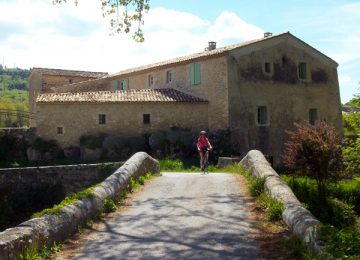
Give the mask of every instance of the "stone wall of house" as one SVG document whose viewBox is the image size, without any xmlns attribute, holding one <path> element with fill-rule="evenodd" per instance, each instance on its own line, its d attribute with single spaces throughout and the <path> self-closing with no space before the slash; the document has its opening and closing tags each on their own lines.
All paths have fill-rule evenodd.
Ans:
<svg viewBox="0 0 360 260">
<path fill-rule="evenodd" d="M 55 139 L 62 147 L 75 146 L 79 145 L 80 136 L 84 134 L 95 134 L 99 133 L 112 134 L 131 133 L 138 134 L 155 132 L 161 130 L 169 130 L 169 128 L 174 126 L 196 130 L 208 128 L 207 115 L 207 103 L 168 103 L 162 102 L 137 103 L 123 102 L 121 103 L 78 103 L 58 104 L 38 103 L 38 123 L 37 134 L 41 137 L 47 139 Z M 106 124 L 99 124 L 99 114 L 106 114 Z M 150 124 L 143 124 L 143 114 L 150 114 Z M 65 132 L 61 135 L 57 135 L 57 127 L 62 126 Z"/>
<path fill-rule="evenodd" d="M 57 91 L 57 88 L 62 88 L 62 84 L 63 85 L 68 85 L 63 87 L 65 89 L 69 90 L 73 88 L 72 86 L 80 82 L 85 82 L 93 78 L 78 76 L 53 75 L 44 75 L 36 71 L 32 71 L 29 77 L 29 101 L 30 123 L 30 127 L 36 127 L 36 100 L 37 96 L 41 93 L 48 92 L 53 92 Z"/>
<path fill-rule="evenodd" d="M 278 166 L 282 163 L 280 156 L 283 151 L 284 143 L 287 139 L 286 130 L 292 130 L 294 122 L 309 121 L 309 109 L 317 109 L 318 121 L 324 120 L 334 125 L 342 133 L 339 88 L 337 74 L 337 64 L 320 54 L 309 46 L 291 38 L 280 38 L 262 42 L 250 47 L 232 51 L 229 57 L 229 99 L 230 125 L 234 138 L 239 142 L 242 156 L 252 149 L 257 149 L 268 155 L 273 157 L 274 166 Z M 258 106 L 266 106 L 268 113 L 268 123 L 260 126 L 257 121 L 258 113 Z M 306 62 L 307 80 L 298 79 L 298 62 Z M 265 62 L 270 63 L 270 73 L 265 72 Z"/>
</svg>

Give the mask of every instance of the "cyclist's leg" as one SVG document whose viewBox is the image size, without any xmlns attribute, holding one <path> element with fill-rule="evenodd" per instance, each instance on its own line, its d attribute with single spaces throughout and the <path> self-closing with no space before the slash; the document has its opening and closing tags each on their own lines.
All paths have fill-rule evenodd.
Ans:
<svg viewBox="0 0 360 260">
<path fill-rule="evenodd" d="M 203 156 L 203 152 L 201 151 L 199 151 L 200 161 L 200 168 L 203 169 L 203 163 L 204 159 Z"/>
</svg>

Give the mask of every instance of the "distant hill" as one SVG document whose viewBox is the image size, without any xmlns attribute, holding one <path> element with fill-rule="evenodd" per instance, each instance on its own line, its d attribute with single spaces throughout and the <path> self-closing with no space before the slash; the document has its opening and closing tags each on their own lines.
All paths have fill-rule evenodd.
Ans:
<svg viewBox="0 0 360 260">
<path fill-rule="evenodd" d="M 28 119 L 24 116 L 28 111 L 29 85 L 27 79 L 30 73 L 30 70 L 17 68 L 5 68 L 0 64 L 0 127 L 5 127 L 28 126 Z"/>
</svg>

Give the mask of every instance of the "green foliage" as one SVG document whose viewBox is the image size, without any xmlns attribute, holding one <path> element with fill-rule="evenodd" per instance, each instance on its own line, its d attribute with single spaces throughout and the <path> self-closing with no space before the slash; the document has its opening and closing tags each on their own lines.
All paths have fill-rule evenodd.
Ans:
<svg viewBox="0 0 360 260">
<path fill-rule="evenodd" d="M 292 235 L 292 236 L 286 239 L 282 239 L 280 242 L 281 247 L 282 247 L 288 251 L 291 252 L 291 258 L 288 259 L 297 259 L 312 260 L 317 259 L 315 255 L 309 250 L 304 245 L 299 238 L 298 238 L 294 235 Z"/>
<path fill-rule="evenodd" d="M 87 198 L 94 198 L 94 196 L 93 191 L 98 184 L 77 193 L 72 193 L 68 196 L 62 201 L 58 204 L 53 206 L 52 208 L 48 208 L 43 210 L 39 212 L 34 213 L 31 218 L 35 218 L 40 217 L 47 214 L 52 215 L 60 215 L 62 211 L 61 212 L 62 208 L 68 205 L 71 205 L 80 200 Z"/>
<path fill-rule="evenodd" d="M 46 245 L 38 252 L 38 255 L 41 260 L 42 259 L 51 259 L 51 257 L 52 253 L 50 249 L 48 249 Z"/>
<path fill-rule="evenodd" d="M 140 176 L 138 181 L 140 185 L 144 185 L 145 183 L 145 177 L 144 176 Z"/>
<path fill-rule="evenodd" d="M 249 190 L 251 195 L 255 197 L 258 197 L 264 190 L 265 178 L 260 178 L 258 179 L 253 179 L 250 183 Z"/>
<path fill-rule="evenodd" d="M 282 214 L 285 208 L 282 202 L 278 201 L 279 200 L 274 199 L 269 195 L 265 192 L 264 192 L 260 194 L 258 198 L 261 206 L 266 209 L 266 213 L 268 220 L 273 221 L 281 221 L 282 219 Z"/>
<path fill-rule="evenodd" d="M 111 152 L 110 155 L 115 158 L 123 158 L 127 157 L 136 152 L 146 150 L 146 140 L 145 136 L 141 135 L 131 134 L 122 134 L 120 135 L 112 135 L 108 136 L 104 139 L 102 143 L 102 147 L 106 148 L 107 150 Z"/>
<path fill-rule="evenodd" d="M 324 122 L 314 125 L 313 126 L 306 122 L 302 124 L 294 123 L 295 129 L 294 131 L 287 131 L 290 140 L 285 143 L 285 151 L 283 157 L 283 161 L 286 166 L 299 171 L 299 174 L 308 176 L 316 180 L 319 192 L 319 196 L 324 199 L 325 197 L 326 185 L 329 180 L 338 178 L 342 173 L 342 162 L 341 139 L 335 128 Z"/>
<path fill-rule="evenodd" d="M 62 243 L 60 242 L 58 242 L 54 241 L 52 246 L 51 248 L 51 252 L 54 253 L 58 252 L 60 251 L 62 247 Z"/>
<path fill-rule="evenodd" d="M 4 69 L 0 67 L 0 127 L 5 127 L 26 126 L 29 124 L 28 119 L 29 119 L 28 110 L 28 103 L 29 95 L 28 90 L 29 88 L 27 79 L 29 74 L 29 70 L 15 69 Z"/>
<path fill-rule="evenodd" d="M 347 137 L 345 144 L 343 148 L 344 163 L 346 167 L 346 171 L 350 174 L 360 174 L 360 137 L 354 139 L 348 138 Z M 360 117 L 359 119 L 359 125 L 360 123 Z"/>
<path fill-rule="evenodd" d="M 103 163 L 100 165 L 99 165 L 97 170 L 100 178 L 100 181 L 104 180 L 106 178 L 116 171 L 123 163 L 119 162 L 117 163 Z"/>
<path fill-rule="evenodd" d="M 31 148 L 38 151 L 42 154 L 49 152 L 56 153 L 60 150 L 59 146 L 55 140 L 46 140 L 42 138 L 39 137 L 35 139 L 35 141 L 31 144 Z"/>
<path fill-rule="evenodd" d="M 332 217 L 331 221 L 334 226 L 341 228 L 347 227 L 355 224 L 356 218 L 356 214 L 351 206 L 337 199 L 329 199 L 329 203 L 331 208 L 332 213 Z"/>
<path fill-rule="evenodd" d="M 348 102 L 345 104 L 347 105 L 355 107 L 360 107 L 360 92 L 359 94 L 355 94 L 352 99 Z"/>
<path fill-rule="evenodd" d="M 173 160 L 169 158 L 167 158 L 159 160 L 160 166 L 161 171 L 180 171 L 184 170 L 184 165 L 182 161 L 178 159 L 174 160 Z"/>
<path fill-rule="evenodd" d="M 1 131 L 0 134 L 0 161 L 10 162 L 14 163 L 14 160 L 24 160 L 26 157 L 26 151 L 27 145 L 26 141 L 15 134 L 9 133 L 10 132 Z"/>
<path fill-rule="evenodd" d="M 93 225 L 94 224 L 93 220 L 89 219 L 87 219 L 84 223 L 84 225 L 83 223 L 84 228 L 90 229 Z"/>
<path fill-rule="evenodd" d="M 335 184 L 329 183 L 327 186 L 327 193 L 329 197 L 324 201 L 319 198 L 316 181 L 305 177 L 298 177 L 296 178 L 288 176 L 282 176 L 282 178 L 291 188 L 298 199 L 307 205 L 309 210 L 322 222 L 334 225 L 340 228 L 346 226 L 352 225 L 356 213 L 359 214 L 360 210 L 360 181 L 354 180 L 344 180 Z"/>
<path fill-rule="evenodd" d="M 104 199 L 103 202 L 103 212 L 108 213 L 117 211 L 115 210 L 117 209 L 115 204 L 113 200 L 109 199 Z"/>
<path fill-rule="evenodd" d="M 81 146 L 86 148 L 91 149 L 101 148 L 102 146 L 103 141 L 106 137 L 106 134 L 100 133 L 96 135 L 82 135 L 80 138 L 80 144 Z"/>
<path fill-rule="evenodd" d="M 29 244 L 31 245 L 24 246 L 21 251 L 20 254 L 20 259 L 23 260 L 34 260 L 39 259 L 38 248 L 36 244 Z"/>
<path fill-rule="evenodd" d="M 338 229 L 333 226 L 329 225 L 325 225 L 320 228 L 320 237 L 325 241 L 326 245 L 326 253 L 329 253 L 332 257 L 328 259 L 333 259 L 334 256 L 336 260 L 337 259 L 360 259 L 360 234 L 359 229 L 353 228 Z"/>
</svg>

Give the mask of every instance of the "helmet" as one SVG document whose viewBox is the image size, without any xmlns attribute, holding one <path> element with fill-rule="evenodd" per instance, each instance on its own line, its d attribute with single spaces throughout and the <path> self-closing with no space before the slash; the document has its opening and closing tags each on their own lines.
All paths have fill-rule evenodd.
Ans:
<svg viewBox="0 0 360 260">
<path fill-rule="evenodd" d="M 200 135 L 206 135 L 206 131 L 202 130 L 200 133 Z"/>
</svg>

